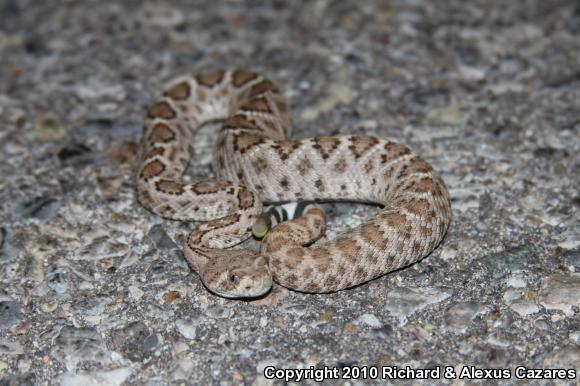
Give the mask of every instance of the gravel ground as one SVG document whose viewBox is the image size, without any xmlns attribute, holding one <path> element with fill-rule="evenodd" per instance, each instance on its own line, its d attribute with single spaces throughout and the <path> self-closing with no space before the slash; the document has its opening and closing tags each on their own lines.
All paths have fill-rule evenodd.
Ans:
<svg viewBox="0 0 580 386">
<path fill-rule="evenodd" d="M 277 0 L 272 2 L 202 1 L 147 2 L 143 1 L 0 1 L 0 385 L 40 384 L 83 385 L 231 384 L 266 385 L 283 383 L 266 378 L 264 369 L 350 369 L 354 379 L 326 380 L 322 384 L 358 385 L 393 368 L 441 369 L 441 379 L 426 382 L 459 385 L 473 382 L 460 377 L 462 369 L 507 369 L 481 377 L 504 377 L 503 381 L 487 379 L 482 384 L 577 384 L 580 365 L 580 155 L 580 7 L 577 1 L 301 1 Z M 446 181 L 452 197 L 454 222 L 443 244 L 424 261 L 350 290 L 328 295 L 308 295 L 275 287 L 268 297 L 252 302 L 226 300 L 209 294 L 187 266 L 179 245 L 193 225 L 160 219 L 134 201 L 132 166 L 145 108 L 163 83 L 179 74 L 233 66 L 265 74 L 279 85 L 292 107 L 296 139 L 324 134 L 353 133 L 390 137 L 407 144 L 432 163 Z M 377 210 L 363 205 L 330 204 L 330 238 L 365 219 Z M 197 134 L 195 156 L 189 173 L 193 179 L 209 176 L 216 125 L 208 125 Z M 523 380 L 515 377 L 518 366 L 540 369 L 567 368 L 567 380 Z M 545 371 L 543 377 L 560 375 Z"/>
</svg>

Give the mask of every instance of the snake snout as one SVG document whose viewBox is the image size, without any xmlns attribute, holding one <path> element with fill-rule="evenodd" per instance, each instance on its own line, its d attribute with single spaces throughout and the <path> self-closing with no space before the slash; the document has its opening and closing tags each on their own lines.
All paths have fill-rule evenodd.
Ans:
<svg viewBox="0 0 580 386">
<path fill-rule="evenodd" d="M 270 289 L 272 285 L 272 280 L 268 266 L 267 261 L 263 255 L 253 254 L 251 256 L 247 256 L 236 258 L 234 262 L 230 262 L 229 267 L 221 272 L 216 276 L 205 282 L 207 288 L 216 294 L 228 298 L 254 298 L 259 297 L 267 293 Z"/>
</svg>

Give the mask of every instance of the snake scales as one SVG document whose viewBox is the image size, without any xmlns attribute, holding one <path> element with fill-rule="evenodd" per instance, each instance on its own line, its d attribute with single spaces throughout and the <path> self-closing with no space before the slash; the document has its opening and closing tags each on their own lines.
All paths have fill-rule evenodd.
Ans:
<svg viewBox="0 0 580 386">
<path fill-rule="evenodd" d="M 271 288 L 272 279 L 283 286 L 300 291 L 314 293 L 331 292 L 351 287 L 413 263 L 428 255 L 441 241 L 450 223 L 451 211 L 448 192 L 442 180 L 428 163 L 401 144 L 368 136 L 338 135 L 296 140 L 287 139 L 290 133 L 289 110 L 275 85 L 268 80 L 252 72 L 234 70 L 212 72 L 175 79 L 148 109 L 136 181 L 137 197 L 142 204 L 156 214 L 171 219 L 207 221 L 194 229 L 184 243 L 185 258 L 211 292 L 229 298 L 261 296 Z M 307 200 L 338 200 L 381 204 L 385 207 L 377 216 L 333 240 L 308 246 L 325 231 L 325 214 L 318 208 L 310 209 L 301 217 L 279 224 L 266 235 L 260 254 L 244 249 L 227 249 L 249 237 L 251 228 L 262 211 L 262 203 L 301 201 Z M 185 184 L 181 179 L 191 156 L 191 141 L 194 130 L 209 120 L 224 119 L 215 150 L 214 167 L 220 178 Z"/>
</svg>

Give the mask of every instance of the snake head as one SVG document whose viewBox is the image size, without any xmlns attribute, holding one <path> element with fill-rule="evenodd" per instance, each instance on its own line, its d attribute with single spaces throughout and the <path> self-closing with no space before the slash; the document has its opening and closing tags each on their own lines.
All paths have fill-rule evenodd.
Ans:
<svg viewBox="0 0 580 386">
<path fill-rule="evenodd" d="M 272 279 L 267 261 L 265 257 L 259 254 L 245 250 L 229 250 L 228 256 L 214 257 L 212 261 L 208 262 L 201 276 L 204 285 L 212 292 L 217 295 L 227 298 L 253 298 L 262 296 L 269 291 L 272 285 Z"/>
</svg>

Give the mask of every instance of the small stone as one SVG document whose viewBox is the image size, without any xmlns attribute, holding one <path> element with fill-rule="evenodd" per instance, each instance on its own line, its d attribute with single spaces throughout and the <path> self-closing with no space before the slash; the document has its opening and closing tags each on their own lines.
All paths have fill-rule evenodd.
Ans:
<svg viewBox="0 0 580 386">
<path fill-rule="evenodd" d="M 266 367 L 273 366 L 277 366 L 278 362 L 278 360 L 272 358 L 269 358 L 261 360 L 256 364 L 256 370 L 258 374 L 263 374 Z"/>
<path fill-rule="evenodd" d="M 77 373 L 69 372 L 62 374 L 59 378 L 60 386 L 103 386 L 101 385 L 119 386 L 125 382 L 132 372 L 131 368 L 116 368 L 116 369 L 105 371 L 97 371 L 90 373 Z"/>
<path fill-rule="evenodd" d="M 223 319 L 230 318 L 233 314 L 233 310 L 230 308 L 226 308 L 222 306 L 217 305 L 212 307 L 211 307 L 206 310 L 208 316 L 209 316 L 216 319 Z"/>
<path fill-rule="evenodd" d="M 15 235 L 12 230 L 8 227 L 0 227 L 0 262 L 7 263 L 12 261 L 20 256 L 24 255 L 24 248 L 23 241 L 20 235 Z"/>
<path fill-rule="evenodd" d="M 159 224 L 155 224 L 149 231 L 148 236 L 155 244 L 158 249 L 165 250 L 177 248 L 177 246 L 171 238 L 167 234 L 163 228 L 163 226 Z"/>
<path fill-rule="evenodd" d="M 576 369 L 578 371 L 580 360 L 580 351 L 577 346 L 572 345 L 568 345 L 557 349 L 546 355 L 542 363 L 542 367 L 547 368 L 572 369 Z"/>
<path fill-rule="evenodd" d="M 536 249 L 533 244 L 525 244 L 508 250 L 496 253 L 486 255 L 479 259 L 480 262 L 488 266 L 490 270 L 497 271 L 505 271 L 513 272 L 524 271 L 529 263 L 536 262 L 538 258 Z"/>
<path fill-rule="evenodd" d="M 60 149 L 57 153 L 57 157 L 63 166 L 73 166 L 80 167 L 92 163 L 94 160 L 95 155 L 89 147 L 83 144 L 79 143 L 73 143 L 65 146 Z"/>
<path fill-rule="evenodd" d="M 125 168 L 129 168 L 133 166 L 135 162 L 138 153 L 137 144 L 132 141 L 125 141 L 120 145 L 115 147 L 111 150 L 110 155 L 111 159 L 121 166 Z"/>
<path fill-rule="evenodd" d="M 111 343 L 110 345 L 111 349 L 119 352 L 125 355 L 129 359 L 133 361 L 140 361 L 148 355 L 143 351 L 144 345 L 143 343 L 147 337 L 151 335 L 148 327 L 143 322 L 134 322 L 118 330 L 114 330 L 111 334 Z"/>
<path fill-rule="evenodd" d="M 336 105 L 341 103 L 347 105 L 353 101 L 358 95 L 355 89 L 349 85 L 340 83 L 332 83 L 329 87 L 327 97 L 311 107 L 305 108 L 300 116 L 307 121 L 316 119 L 321 114 L 332 109 Z"/>
<path fill-rule="evenodd" d="M 176 291 L 168 291 L 164 296 L 164 300 L 168 303 L 170 304 L 176 301 L 181 299 L 181 295 L 180 292 Z"/>
<path fill-rule="evenodd" d="M 12 326 L 18 323 L 22 320 L 22 314 L 20 308 L 21 306 L 19 302 L 13 301 L 2 301 L 0 304 L 0 330 L 3 330 Z"/>
<path fill-rule="evenodd" d="M 464 65 L 459 65 L 458 69 L 460 74 L 463 79 L 474 80 L 480 80 L 484 78 L 486 74 L 486 70 L 483 68 L 475 67 Z"/>
<path fill-rule="evenodd" d="M 330 310 L 325 310 L 320 316 L 320 320 L 322 321 L 326 321 L 330 319 L 334 316 L 334 312 L 333 312 Z"/>
<path fill-rule="evenodd" d="M 144 292 L 139 287 L 132 285 L 133 286 L 129 286 L 128 289 L 130 295 L 133 299 L 138 300 L 143 296 Z"/>
<path fill-rule="evenodd" d="M 46 274 L 45 281 L 49 288 L 53 290 L 58 294 L 63 294 L 67 291 L 69 284 L 69 277 L 68 273 L 63 270 L 59 268 L 56 268 Z"/>
<path fill-rule="evenodd" d="M 444 328 L 448 331 L 455 333 L 465 333 L 470 326 L 472 321 L 481 309 L 483 305 L 475 302 L 459 302 L 449 308 L 445 314 L 445 324 Z"/>
<path fill-rule="evenodd" d="M 510 287 L 515 288 L 524 288 L 528 285 L 522 273 L 512 273 L 514 274 L 510 274 L 506 280 L 506 284 Z"/>
<path fill-rule="evenodd" d="M 579 272 L 580 274 L 580 250 L 566 250 L 562 255 L 562 259 L 568 264 L 572 267 L 572 271 L 575 272 Z"/>
<path fill-rule="evenodd" d="M 446 299 L 451 296 L 451 292 L 431 287 L 410 288 L 400 287 L 396 287 L 388 293 L 388 296 L 385 302 L 385 308 L 391 313 L 393 317 L 397 318 L 401 324 L 406 323 L 408 317 L 418 311 L 422 310 L 432 304 L 438 303 Z"/>
<path fill-rule="evenodd" d="M 580 274 L 572 274 L 568 275 L 560 274 L 555 274 L 544 279 L 541 286 L 538 299 L 540 304 L 549 310 L 558 310 L 563 312 L 567 316 L 571 316 L 574 314 L 573 307 L 577 307 L 580 306 Z"/>
<path fill-rule="evenodd" d="M 361 325 L 361 324 L 366 325 L 370 327 L 377 328 L 381 328 L 382 324 L 378 318 L 374 315 L 372 314 L 363 314 L 357 319 L 355 323 Z"/>
<path fill-rule="evenodd" d="M 184 338 L 189 339 L 195 339 L 196 335 L 197 326 L 199 325 L 199 320 L 195 319 L 179 319 L 174 322 L 177 330 Z"/>
<path fill-rule="evenodd" d="M 16 356 L 22 354 L 23 354 L 24 351 L 22 346 L 17 342 L 12 342 L 8 340 L 0 338 L 0 353 L 1 355 L 10 356 Z"/>
<path fill-rule="evenodd" d="M 52 355 L 65 365 L 67 369 L 71 371 L 80 367 L 83 362 L 92 361 L 100 363 L 102 365 L 108 365 L 110 362 L 110 356 L 106 347 L 104 344 L 100 335 L 96 330 L 87 328 L 77 328 L 70 326 L 61 329 L 59 334 L 54 341 L 54 345 L 51 351 Z"/>
<path fill-rule="evenodd" d="M 37 117 L 35 126 L 36 132 L 39 138 L 45 141 L 61 139 L 67 133 L 64 127 L 57 116 L 47 113 Z"/>
<path fill-rule="evenodd" d="M 509 304 L 510 308 L 520 315 L 524 317 L 535 313 L 540 311 L 540 308 L 535 302 L 521 298 L 516 300 L 515 300 Z"/>
<path fill-rule="evenodd" d="M 50 300 L 52 301 L 43 302 L 40 304 L 40 308 L 42 312 L 49 313 L 53 312 L 58 307 L 59 303 L 59 302 L 55 300 Z"/>
<path fill-rule="evenodd" d="M 16 202 L 12 209 L 12 213 L 14 217 L 22 219 L 35 219 L 43 221 L 48 221 L 54 219 L 58 213 L 60 206 L 59 202 L 53 198 L 44 196 L 41 196 L 30 199 L 28 198 L 24 198 Z"/>
<path fill-rule="evenodd" d="M 161 336 L 156 333 L 152 333 L 148 336 L 147 336 L 143 342 L 143 347 L 145 351 L 151 351 L 161 344 L 162 340 Z"/>
<path fill-rule="evenodd" d="M 351 335 L 357 332 L 357 326 L 353 323 L 352 323 L 348 322 L 350 323 L 346 323 L 343 328 L 343 332 L 348 335 Z"/>
<path fill-rule="evenodd" d="M 428 113 L 424 119 L 424 123 L 431 125 L 446 125 L 453 126 L 461 124 L 461 116 L 458 107 L 454 105 L 445 107 L 432 110 Z"/>
<path fill-rule="evenodd" d="M 104 297 L 83 297 L 73 301 L 72 305 L 72 309 L 76 315 L 88 315 L 92 316 L 101 315 L 104 313 L 105 307 L 113 302 L 112 298 Z"/>
<path fill-rule="evenodd" d="M 100 193 L 103 198 L 112 198 L 118 196 L 121 186 L 124 180 L 122 176 L 114 176 L 105 178 L 98 176 L 97 181 L 99 188 Z"/>
</svg>

